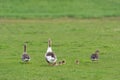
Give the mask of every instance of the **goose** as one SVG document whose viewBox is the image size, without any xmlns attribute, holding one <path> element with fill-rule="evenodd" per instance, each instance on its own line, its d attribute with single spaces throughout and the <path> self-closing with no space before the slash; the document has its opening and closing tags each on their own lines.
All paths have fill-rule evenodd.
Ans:
<svg viewBox="0 0 120 80">
<path fill-rule="evenodd" d="M 63 65 L 64 64 L 67 62 L 64 60 L 61 61 Z"/>
<path fill-rule="evenodd" d="M 58 65 L 62 65 L 66 63 L 65 60 L 61 60 L 63 61 L 59 61 L 58 64 Z"/>
<path fill-rule="evenodd" d="M 48 46 L 47 51 L 45 55 L 45 58 L 48 64 L 51 65 L 56 65 L 57 58 L 55 54 L 52 50 L 51 43 L 52 43 L 50 38 L 48 41 Z"/>
<path fill-rule="evenodd" d="M 79 60 L 78 59 L 74 62 L 77 64 L 79 64 Z"/>
<path fill-rule="evenodd" d="M 99 50 L 96 50 L 95 53 L 94 52 L 91 56 L 91 60 L 93 61 L 97 61 L 99 57 Z"/>
<path fill-rule="evenodd" d="M 27 47 L 27 43 L 24 43 L 24 51 L 22 55 L 22 61 L 25 62 L 29 62 L 30 61 L 30 57 L 27 53 L 26 49 Z"/>
<path fill-rule="evenodd" d="M 62 62 L 60 61 L 59 60 L 58 65 L 62 65 Z"/>
</svg>

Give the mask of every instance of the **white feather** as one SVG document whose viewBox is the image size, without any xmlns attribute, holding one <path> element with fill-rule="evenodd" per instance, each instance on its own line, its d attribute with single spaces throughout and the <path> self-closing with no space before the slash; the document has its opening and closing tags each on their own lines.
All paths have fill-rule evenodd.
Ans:
<svg viewBox="0 0 120 80">
<path fill-rule="evenodd" d="M 30 61 L 30 59 L 24 59 L 24 61 Z"/>
<path fill-rule="evenodd" d="M 48 47 L 47 52 L 48 54 L 48 52 L 52 52 L 52 48 L 50 47 Z"/>
<path fill-rule="evenodd" d="M 51 63 L 56 62 L 56 59 L 50 56 L 46 56 L 47 60 Z"/>
</svg>

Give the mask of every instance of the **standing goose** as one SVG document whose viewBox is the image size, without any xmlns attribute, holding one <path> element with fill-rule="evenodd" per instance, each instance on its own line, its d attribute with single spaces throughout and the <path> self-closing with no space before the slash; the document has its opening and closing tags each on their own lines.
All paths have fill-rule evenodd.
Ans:
<svg viewBox="0 0 120 80">
<path fill-rule="evenodd" d="M 27 53 L 26 49 L 27 47 L 27 43 L 24 43 L 24 51 L 22 57 L 22 61 L 25 62 L 29 62 L 30 61 L 30 57 Z"/>
<path fill-rule="evenodd" d="M 99 57 L 99 50 L 96 50 L 95 53 L 94 52 L 91 56 L 91 60 L 93 61 L 97 61 Z"/>
<path fill-rule="evenodd" d="M 48 63 L 48 64 L 52 65 L 56 65 L 57 58 L 55 54 L 55 52 L 54 54 L 52 50 L 51 43 L 52 43 L 50 39 L 48 41 L 48 46 L 47 51 L 45 55 L 45 58 Z"/>
</svg>

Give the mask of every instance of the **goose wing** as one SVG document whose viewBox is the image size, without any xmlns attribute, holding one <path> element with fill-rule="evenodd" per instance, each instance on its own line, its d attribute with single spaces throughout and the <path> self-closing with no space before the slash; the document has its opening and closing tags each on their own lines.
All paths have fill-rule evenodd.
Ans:
<svg viewBox="0 0 120 80">
<path fill-rule="evenodd" d="M 30 60 L 30 56 L 27 54 L 23 54 L 22 56 L 22 60 L 25 61 L 29 61 Z"/>
<path fill-rule="evenodd" d="M 55 54 L 53 52 L 49 52 L 47 53 L 46 53 L 45 57 L 47 62 L 50 63 L 55 63 L 57 59 Z"/>
</svg>

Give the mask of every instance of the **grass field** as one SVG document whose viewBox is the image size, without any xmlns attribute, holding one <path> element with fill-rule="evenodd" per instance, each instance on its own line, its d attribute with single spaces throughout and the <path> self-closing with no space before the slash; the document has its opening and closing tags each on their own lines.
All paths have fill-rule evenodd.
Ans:
<svg viewBox="0 0 120 80">
<path fill-rule="evenodd" d="M 119 70 L 120 64 L 120 59 L 119 52 L 120 44 L 119 46 L 120 40 L 120 20 L 115 18 L 111 19 L 106 18 L 102 19 L 78 19 L 60 18 L 62 19 L 57 19 L 25 20 L 0 20 L 0 79 L 3 80 L 79 80 L 94 80 L 119 80 L 120 78 L 120 68 Z M 47 42 L 48 38 L 51 38 L 53 43 L 52 47 L 58 58 L 58 61 L 65 59 L 66 60 L 66 64 L 61 66 L 56 66 L 54 67 L 48 66 L 44 58 L 44 55 L 46 51 L 47 47 Z M 28 40 L 28 52 L 31 56 L 31 60 L 29 64 L 21 64 L 21 56 L 23 52 L 23 43 Z M 101 50 L 100 51 L 100 59 L 98 63 L 92 63 L 90 60 L 90 54 L 94 52 L 97 49 Z M 80 60 L 80 64 L 76 66 L 75 62 L 76 58 Z"/>
<path fill-rule="evenodd" d="M 120 1 L 118 0 L 26 0 L 28 1 L 24 0 L 0 0 L 0 18 L 31 18 L 53 18 L 64 17 L 81 18 L 91 18 L 109 17 L 113 16 L 115 17 L 120 16 Z"/>
<path fill-rule="evenodd" d="M 120 47 L 120 0 L 0 0 L 0 80 L 119 80 L 120 78 L 120 53 L 119 49 Z M 44 56 L 46 52 L 47 46 L 47 42 L 50 37 L 52 40 L 52 47 L 57 56 L 59 62 L 61 60 L 66 60 L 66 64 L 59 66 L 49 66 L 45 60 Z M 23 45 L 26 40 L 28 43 L 28 47 L 27 51 L 31 57 L 31 60 L 29 64 L 21 64 L 21 56 L 23 52 Z M 90 56 L 96 49 L 100 49 L 100 60 L 97 62 L 91 62 Z M 76 59 L 80 60 L 80 64 L 75 64 Z"/>
</svg>

